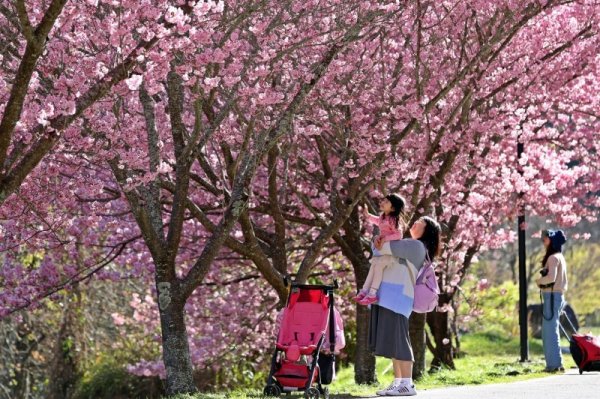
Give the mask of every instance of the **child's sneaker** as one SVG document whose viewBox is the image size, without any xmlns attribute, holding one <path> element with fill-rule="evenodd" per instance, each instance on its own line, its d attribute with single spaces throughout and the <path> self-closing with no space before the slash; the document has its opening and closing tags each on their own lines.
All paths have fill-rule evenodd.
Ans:
<svg viewBox="0 0 600 399">
<path fill-rule="evenodd" d="M 359 304 L 367 306 L 378 302 L 378 299 L 376 295 L 368 295 L 359 301 L 358 302 Z"/>
<path fill-rule="evenodd" d="M 416 390 L 414 385 L 409 385 L 401 384 L 392 387 L 387 391 L 386 395 L 389 396 L 413 396 L 417 394 Z"/>
<path fill-rule="evenodd" d="M 368 292 L 363 290 L 360 290 L 356 296 L 355 295 L 354 299 L 356 302 L 360 302 L 361 300 L 365 298 Z"/>
</svg>

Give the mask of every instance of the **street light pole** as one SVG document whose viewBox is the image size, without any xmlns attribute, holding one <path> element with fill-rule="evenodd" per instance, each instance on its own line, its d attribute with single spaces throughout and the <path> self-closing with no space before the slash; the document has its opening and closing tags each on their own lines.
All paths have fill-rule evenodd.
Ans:
<svg viewBox="0 0 600 399">
<path fill-rule="evenodd" d="M 519 197 L 518 234 L 519 291 L 519 314 L 520 336 L 521 362 L 529 361 L 528 329 L 527 316 L 527 290 L 526 267 L 525 226 L 525 207 L 523 201 L 524 194 L 521 190 Z M 520 175 L 523 176 L 523 169 L 520 163 L 524 149 L 524 144 L 520 140 L 517 144 L 518 162 L 518 170 Z"/>
</svg>

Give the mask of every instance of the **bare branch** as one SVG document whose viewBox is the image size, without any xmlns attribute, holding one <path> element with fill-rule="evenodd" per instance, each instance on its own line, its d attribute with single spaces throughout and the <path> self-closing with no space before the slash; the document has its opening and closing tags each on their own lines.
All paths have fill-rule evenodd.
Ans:
<svg viewBox="0 0 600 399">
<path fill-rule="evenodd" d="M 27 12 L 25 5 L 24 0 L 16 0 L 15 6 L 19 20 L 20 26 L 26 39 L 28 43 L 34 44 L 36 40 Z"/>
</svg>

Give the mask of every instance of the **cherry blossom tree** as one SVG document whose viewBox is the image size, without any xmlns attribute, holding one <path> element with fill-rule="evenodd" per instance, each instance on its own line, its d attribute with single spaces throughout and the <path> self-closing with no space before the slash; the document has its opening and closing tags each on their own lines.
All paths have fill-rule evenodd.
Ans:
<svg viewBox="0 0 600 399">
<path fill-rule="evenodd" d="M 363 171 L 379 170 L 383 191 L 399 191 L 409 199 L 410 223 L 425 214 L 433 215 L 444 224 L 445 253 L 438 265 L 444 290 L 441 306 L 450 301 L 478 250 L 515 239 L 509 235 L 489 234 L 506 220 L 514 217 L 523 203 L 530 212 L 555 216 L 561 221 L 572 223 L 597 213 L 597 198 L 587 195 L 598 190 L 597 148 L 592 136 L 597 127 L 597 105 L 587 83 L 596 81 L 597 33 L 594 29 L 598 14 L 592 2 L 554 2 L 479 6 L 462 2 L 452 8 L 414 2 L 414 8 L 400 13 L 392 28 L 383 29 L 375 41 L 356 43 L 353 59 L 338 59 L 340 71 L 334 83 L 345 82 L 343 89 L 327 90 L 326 81 L 296 129 L 305 129 L 311 140 L 284 144 L 270 158 L 271 171 L 268 182 L 285 181 L 290 188 L 266 191 L 267 184 L 261 185 L 263 204 L 256 207 L 255 229 L 267 212 L 280 240 L 294 232 L 298 223 L 311 230 L 300 232 L 315 244 L 320 236 L 309 231 L 323 231 L 360 197 L 360 188 L 374 183 L 360 178 Z M 358 215 L 343 216 L 334 235 L 326 238 L 335 242 L 354 267 L 358 282 L 365 278 L 368 265 Z M 452 364 L 446 314 L 439 312 L 428 315 L 434 334 L 435 363 Z M 413 341 L 424 348 L 423 318 L 410 324 L 416 329 Z M 269 238 L 273 231 L 263 231 L 255 235 L 271 249 L 278 238 Z M 366 348 L 366 322 L 358 320 L 359 347 Z M 516 160 L 516 141 L 525 141 L 527 159 Z M 373 375 L 368 362 L 357 358 L 357 372 Z M 305 278 L 311 261 L 308 255 L 298 270 L 298 277 Z M 422 373 L 425 358 L 421 356 L 421 366 L 415 374 Z M 566 115 L 558 110 L 568 104 Z M 565 116 L 578 122 L 564 123 Z M 525 189 L 522 200 L 515 195 Z M 357 381 L 373 380 L 363 375 Z M 344 67 L 350 72 L 344 81 Z"/>
<path fill-rule="evenodd" d="M 331 62 L 353 42 L 365 38 L 399 8 L 393 4 L 366 3 L 270 2 L 255 3 L 184 3 L 181 7 L 169 6 L 164 13 L 151 15 L 165 23 L 121 30 L 126 39 L 162 37 L 152 52 L 137 55 L 126 80 L 114 86 L 108 99 L 85 111 L 77 124 L 61 125 L 61 134 L 70 140 L 59 144 L 46 157 L 43 170 L 39 169 L 20 185 L 18 200 L 5 208 L 5 217 L 15 222 L 4 225 L 15 253 L 3 271 L 11 291 L 4 298 L 5 312 L 33 305 L 37 300 L 103 269 L 105 277 L 120 278 L 119 273 L 104 267 L 120 255 L 128 273 L 136 273 L 141 261 L 151 259 L 160 314 L 164 361 L 169 394 L 194 390 L 184 308 L 188 298 L 205 277 L 213 260 L 247 205 L 255 173 L 262 159 L 283 136 L 293 134 L 289 126 L 305 98 L 327 72 Z M 20 267 L 19 251 L 23 242 L 44 248 L 43 261 L 28 270 Z M 189 217 L 197 213 L 214 223 L 200 249 L 193 246 L 198 234 L 198 223 Z M 226 170 L 212 171 L 222 163 L 212 147 L 217 143 L 233 161 Z M 67 259 L 77 259 L 82 245 L 94 246 L 82 264 L 71 265 Z M 38 122 L 45 125 L 52 110 L 48 110 Z M 105 259 L 96 263 L 94 254 L 105 253 Z M 211 213 L 206 211 L 205 202 L 210 201 Z M 49 245 L 62 246 L 50 251 Z M 141 249 L 140 237 L 147 252 Z"/>
<path fill-rule="evenodd" d="M 428 213 L 444 224 L 444 252 L 438 263 L 443 291 L 441 308 L 451 300 L 477 251 L 515 238 L 495 229 L 525 206 L 531 212 L 556 216 L 566 223 L 575 223 L 582 217 L 594 217 L 600 204 L 590 193 L 599 191 L 597 128 L 598 9 L 594 1 L 517 1 L 368 2 L 264 1 L 155 3 L 132 11 L 101 1 L 78 5 L 83 18 L 65 18 L 76 11 L 64 7 L 55 32 L 45 44 L 47 60 L 30 73 L 31 87 L 4 108 L 1 134 L 6 146 L 3 174 L 12 183 L 2 186 L 2 232 L 6 261 L 0 272 L 4 287 L 0 295 L 1 314 L 25 307 L 93 275 L 103 278 L 151 277 L 155 281 L 147 305 L 157 304 L 163 345 L 163 368 L 153 363 L 153 372 L 166 375 L 169 393 L 193 391 L 192 363 L 210 356 L 203 340 L 189 344 L 185 314 L 195 335 L 207 336 L 210 330 L 201 316 L 209 304 L 193 294 L 208 277 L 217 281 L 240 278 L 225 257 L 236 254 L 252 264 L 273 290 L 263 310 L 286 297 L 282 277 L 290 274 L 305 282 L 324 259 L 343 256 L 360 284 L 368 272 L 368 240 L 356 209 L 364 201 L 374 210 L 371 192 L 400 192 L 408 199 L 409 223 Z M 357 382 L 375 381 L 374 358 L 366 351 L 367 310 L 357 309 Z M 438 362 L 451 363 L 446 314 L 437 311 L 426 316 L 434 332 L 432 345 Z M 410 318 L 417 358 L 416 376 L 424 370 L 425 317 Z M 8 17 L 24 14 L 22 8 L 2 9 L 6 28 L 21 33 L 22 20 Z M 18 49 L 26 47 L 25 32 L 3 59 L 7 70 L 16 70 Z M 0 97 L 10 99 L 13 91 L 24 90 L 4 80 Z M 24 265 L 23 253 L 39 251 L 41 261 Z M 227 291 L 228 299 L 217 310 L 242 301 L 235 291 Z M 516 160 L 516 142 L 525 143 L 526 157 Z M 24 10 L 37 23 L 41 8 Z M 261 328 L 259 341 L 266 342 L 269 332 Z M 45 151 L 29 154 L 39 144 Z"/>
<path fill-rule="evenodd" d="M 119 3 L 95 0 L 83 1 L 54 0 L 50 2 L 14 0 L 0 6 L 0 22 L 3 45 L 0 51 L 0 68 L 2 72 L 0 83 L 0 109 L 2 116 L 0 123 L 0 203 L 4 203 L 24 182 L 26 178 L 55 147 L 58 143 L 75 138 L 72 132 L 81 129 L 82 122 L 94 114 L 93 107 L 130 75 L 142 60 L 153 55 L 156 44 L 161 41 L 167 42 L 178 34 L 172 22 L 168 22 L 167 1 L 144 2 L 144 7 L 123 7 Z"/>
</svg>

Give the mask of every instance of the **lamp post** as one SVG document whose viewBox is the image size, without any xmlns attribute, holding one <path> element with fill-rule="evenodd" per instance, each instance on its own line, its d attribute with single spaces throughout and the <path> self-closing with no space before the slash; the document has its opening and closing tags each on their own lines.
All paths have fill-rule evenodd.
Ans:
<svg viewBox="0 0 600 399">
<path fill-rule="evenodd" d="M 525 194 L 521 191 L 519 195 L 518 233 L 518 246 L 519 280 L 519 314 L 520 336 L 521 362 L 529 361 L 528 329 L 527 316 L 527 290 L 526 267 L 525 227 L 525 207 L 522 201 Z M 517 144 L 518 164 L 519 175 L 523 176 L 523 169 L 520 163 L 524 149 L 524 145 L 520 140 Z"/>
</svg>

